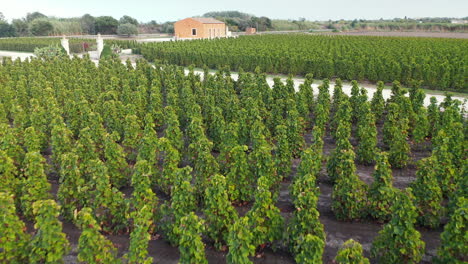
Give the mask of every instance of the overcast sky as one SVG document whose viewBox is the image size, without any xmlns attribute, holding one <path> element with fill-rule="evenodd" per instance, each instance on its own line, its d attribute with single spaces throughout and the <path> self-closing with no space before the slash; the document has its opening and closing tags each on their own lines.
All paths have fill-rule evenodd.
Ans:
<svg viewBox="0 0 468 264">
<path fill-rule="evenodd" d="M 215 0 L 163 0 L 70 0 L 0 0 L 0 11 L 8 19 L 24 17 L 29 12 L 38 11 L 48 16 L 67 17 L 75 17 L 88 13 L 94 16 L 110 15 L 118 19 L 124 15 L 129 15 L 143 22 L 154 20 L 158 22 L 172 21 L 188 17 L 200 15 L 210 11 L 218 11 L 237 10 L 259 16 L 266 16 L 271 18 L 294 19 L 303 17 L 309 20 L 325 20 L 352 19 L 357 18 L 368 19 L 391 18 L 408 16 L 412 18 L 423 17 L 463 17 L 468 16 L 468 0 L 394 0 L 390 1 L 376 0 L 295 0 L 278 1 L 272 0 L 233 0 L 229 1 Z"/>
</svg>

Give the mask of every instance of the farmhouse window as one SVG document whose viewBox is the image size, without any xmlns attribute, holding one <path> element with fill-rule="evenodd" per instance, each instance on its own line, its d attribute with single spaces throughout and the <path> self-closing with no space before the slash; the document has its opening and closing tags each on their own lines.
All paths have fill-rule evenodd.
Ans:
<svg viewBox="0 0 468 264">
<path fill-rule="evenodd" d="M 193 28 L 195 29 L 192 29 L 192 35 L 195 36 L 197 35 L 197 29 Z"/>
</svg>

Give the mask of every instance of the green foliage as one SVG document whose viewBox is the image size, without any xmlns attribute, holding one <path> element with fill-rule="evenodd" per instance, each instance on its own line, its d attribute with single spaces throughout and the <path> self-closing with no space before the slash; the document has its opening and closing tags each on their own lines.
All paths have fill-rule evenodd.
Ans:
<svg viewBox="0 0 468 264">
<path fill-rule="evenodd" d="M 467 259 L 468 251 L 468 246 L 466 242 L 468 230 L 467 231 L 468 216 L 467 212 L 468 208 L 468 200 L 464 197 L 459 197 L 457 204 L 457 208 L 453 214 L 450 218 L 449 222 L 445 225 L 444 230 L 441 235 L 441 245 L 438 251 L 438 255 L 435 259 L 435 263 L 465 263 Z"/>
<path fill-rule="evenodd" d="M 177 231 L 181 224 L 181 219 L 188 214 L 196 209 L 196 204 L 193 185 L 190 184 L 192 177 L 190 174 L 192 170 L 190 167 L 185 167 L 177 170 L 175 185 L 173 186 L 171 200 L 169 205 L 162 208 L 162 214 L 168 216 L 167 222 L 165 223 L 164 228 L 166 231 L 168 240 L 174 245 L 179 245 L 180 235 Z"/>
<path fill-rule="evenodd" d="M 291 148 L 290 142 L 288 136 L 288 129 L 285 125 L 280 125 L 276 127 L 276 139 L 277 143 L 276 152 L 276 164 L 278 176 L 280 180 L 288 177 L 291 172 L 291 162 L 293 154 Z"/>
<path fill-rule="evenodd" d="M 283 227 L 284 221 L 280 213 L 280 210 L 275 206 L 275 202 L 272 198 L 272 194 L 269 190 L 268 180 L 264 175 L 257 180 L 257 189 L 255 195 L 255 202 L 251 210 L 246 214 L 250 221 L 250 226 L 252 226 L 253 239 L 251 244 L 258 246 L 268 243 L 271 243 L 281 238 L 283 231 Z"/>
<path fill-rule="evenodd" d="M 311 72 L 317 79 L 336 77 L 348 80 L 360 80 L 365 79 L 373 81 L 381 80 L 386 83 L 397 80 L 406 85 L 411 85 L 413 80 L 423 80 L 422 86 L 436 88 L 449 88 L 461 91 L 467 89 L 463 73 L 465 62 L 463 53 L 467 44 L 462 40 L 453 39 L 411 38 L 400 37 L 392 38 L 383 38 L 375 36 L 335 36 L 331 38 L 327 36 L 300 34 L 295 35 L 283 34 L 257 36 L 242 36 L 238 38 L 217 39 L 213 41 L 201 40 L 182 42 L 152 43 L 141 47 L 143 56 L 150 61 L 160 60 L 179 65 L 215 68 L 220 65 L 230 65 L 231 69 L 236 71 L 241 68 L 245 71 L 254 72 L 257 67 L 262 72 L 304 75 Z M 189 54 L 184 54 L 188 50 L 193 52 Z M 462 65 L 456 68 L 452 65 Z"/>
<path fill-rule="evenodd" d="M 55 45 L 51 45 L 51 46 L 40 48 L 38 48 L 34 49 L 34 55 L 39 58 L 46 59 L 51 59 L 62 56 L 66 56 L 67 55 L 66 52 L 62 46 Z"/>
<path fill-rule="evenodd" d="M 68 239 L 67 241 L 66 236 L 62 231 L 62 224 L 58 219 L 60 207 L 52 200 L 42 200 L 34 203 L 33 205 L 33 209 L 35 216 L 35 224 L 34 226 L 37 232 L 31 241 L 31 250 L 29 256 L 30 261 L 33 263 L 61 263 L 63 256 L 67 254 L 70 249 Z"/>
<path fill-rule="evenodd" d="M 256 247 L 253 245 L 254 235 L 250 228 L 250 219 L 246 216 L 240 218 L 230 227 L 227 241 L 229 249 L 226 259 L 228 264 L 247 264 L 254 263 L 248 257 L 254 255 Z"/>
<path fill-rule="evenodd" d="M 0 237 L 0 246 L 2 249 L 0 252 L 0 262 L 5 263 L 24 263 L 28 262 L 28 256 L 30 251 L 29 246 L 29 235 L 26 231 L 26 227 L 23 221 L 17 216 L 15 207 L 13 197 L 10 193 L 1 191 L 0 194 L 0 216 L 0 233 L 2 234 Z"/>
<path fill-rule="evenodd" d="M 315 235 L 307 234 L 301 240 L 297 245 L 296 250 L 299 253 L 295 257 L 296 263 L 313 264 L 322 262 L 322 257 L 325 245 L 325 243 L 323 239 Z"/>
<path fill-rule="evenodd" d="M 79 166 L 79 157 L 74 153 L 67 153 L 62 155 L 60 167 L 60 183 L 57 194 L 57 198 L 61 205 L 61 212 L 65 219 L 71 220 L 75 217 L 73 215 L 75 210 L 79 210 L 87 203 L 89 196 L 87 192 L 88 188 L 86 185 Z"/>
<path fill-rule="evenodd" d="M 352 165 L 355 171 L 354 161 L 355 155 L 352 145 L 349 141 L 350 134 L 350 130 L 349 123 L 340 123 L 337 129 L 337 137 L 336 146 L 328 160 L 327 165 L 327 172 L 328 176 L 334 184 L 341 173 L 342 174 L 344 170 L 351 170 L 345 166 Z M 352 164 L 347 161 L 353 161 Z"/>
<path fill-rule="evenodd" d="M 86 173 L 91 176 L 91 182 L 89 183 L 91 198 L 89 202 L 98 223 L 102 226 L 105 231 L 113 231 L 115 232 L 126 227 L 127 223 L 128 203 L 124 196 L 125 195 L 116 188 L 111 186 L 110 179 L 107 168 L 100 160 L 91 160 L 87 165 L 87 169 Z"/>
<path fill-rule="evenodd" d="M 370 263 L 368 259 L 367 258 L 363 256 L 363 250 L 361 244 L 360 244 L 352 239 L 348 239 L 342 246 L 339 250 L 336 257 L 335 258 L 335 262 L 338 264 L 368 264 Z"/>
<path fill-rule="evenodd" d="M 137 264 L 148 264 L 153 263 L 153 258 L 148 256 L 148 250 L 147 250 L 149 239 L 150 241 L 151 236 L 149 232 L 150 229 L 153 224 L 153 203 L 149 203 L 138 208 L 136 212 L 132 212 L 132 217 L 134 220 L 134 229 L 130 235 L 130 241 L 129 252 L 126 256 L 128 263 Z"/>
<path fill-rule="evenodd" d="M 395 127 L 391 128 L 392 137 L 392 141 L 390 142 L 389 159 L 391 165 L 397 168 L 401 168 L 405 167 L 410 159 L 410 149 L 409 145 L 407 141 L 408 127 L 408 118 L 401 118 L 396 122 Z"/>
<path fill-rule="evenodd" d="M 415 220 L 417 215 L 415 206 L 412 204 L 413 196 L 409 187 L 407 190 L 398 194 L 395 198 L 395 202 L 391 209 L 393 213 L 392 218 L 389 223 L 385 225 L 373 242 L 371 250 L 371 255 L 380 263 L 419 263 L 421 260 L 424 253 L 425 243 L 420 239 L 421 235 L 414 227 Z"/>
<path fill-rule="evenodd" d="M 442 191 L 438 184 L 434 169 L 436 166 L 434 158 L 427 158 L 420 161 L 418 165 L 417 178 L 411 185 L 415 198 L 414 203 L 418 212 L 417 221 L 418 224 L 432 228 L 436 228 L 440 225 L 440 221 L 443 211 L 441 203 L 443 198 L 442 195 Z"/>
<path fill-rule="evenodd" d="M 34 215 L 33 212 L 33 203 L 40 200 L 44 200 L 48 199 L 52 196 L 49 192 L 51 188 L 50 184 L 47 180 L 44 168 L 45 160 L 38 152 L 32 152 L 26 154 L 25 160 L 24 179 L 22 185 L 22 195 L 20 199 L 22 211 L 27 218 L 32 219 Z"/>
<path fill-rule="evenodd" d="M 236 202 L 246 202 L 251 200 L 252 196 L 252 173 L 249 166 L 246 152 L 248 149 L 248 147 L 244 145 L 240 146 L 239 145 L 233 147 L 229 153 L 230 163 L 227 164 L 227 169 L 226 180 L 228 188 L 228 192 L 230 200 Z"/>
<path fill-rule="evenodd" d="M 112 185 L 118 188 L 125 186 L 128 182 L 128 165 L 125 159 L 125 155 L 124 150 L 116 141 L 119 136 L 115 133 L 111 135 L 107 134 L 104 137 L 104 153 L 105 163 L 108 170 L 109 175 Z"/>
<path fill-rule="evenodd" d="M 138 30 L 137 26 L 134 25 L 129 23 L 124 23 L 126 24 L 120 24 L 117 29 L 117 33 L 118 35 L 130 37 L 132 35 L 138 35 Z"/>
<path fill-rule="evenodd" d="M 342 150 L 342 159 L 337 169 L 337 176 L 335 185 L 333 186 L 332 201 L 332 210 L 337 218 L 340 220 L 347 220 L 360 219 L 366 216 L 368 207 L 367 196 L 367 185 L 361 181 L 356 173 L 356 168 L 354 162 L 354 152 L 351 150 Z"/>
<path fill-rule="evenodd" d="M 174 232 L 180 236 L 179 243 L 180 256 L 179 263 L 182 264 L 198 263 L 203 264 L 208 263 L 205 256 L 205 246 L 202 241 L 201 234 L 204 229 L 204 221 L 197 216 L 194 212 L 190 212 L 185 216 L 180 219 L 180 224 L 176 228 Z"/>
<path fill-rule="evenodd" d="M 100 233 L 101 229 L 96 221 L 92 216 L 92 212 L 90 208 L 83 208 L 77 215 L 76 222 L 82 231 L 78 243 L 78 261 L 88 263 L 122 263 L 117 257 L 117 250 L 109 240 Z"/>
<path fill-rule="evenodd" d="M 46 36 L 50 34 L 53 30 L 53 26 L 50 22 L 45 19 L 36 19 L 30 23 L 29 26 L 29 30 L 32 35 L 37 36 Z"/>
<path fill-rule="evenodd" d="M 380 81 L 380 82 L 377 83 L 377 89 L 372 98 L 371 103 L 371 109 L 374 114 L 376 118 L 376 121 L 380 121 L 383 115 L 385 108 L 385 100 L 384 100 L 382 92 L 384 88 L 384 83 Z"/>
<path fill-rule="evenodd" d="M 0 178 L 0 192 L 7 192 L 14 196 L 16 202 L 19 198 L 20 192 L 20 182 L 17 176 L 19 172 L 14 164 L 14 162 L 4 151 L 0 150 L 0 175 L 2 175 Z"/>
<path fill-rule="evenodd" d="M 392 213 L 391 209 L 396 195 L 398 191 L 396 188 L 394 188 L 392 183 L 393 179 L 391 168 L 388 162 L 388 157 L 387 153 L 383 152 L 376 156 L 376 162 L 375 169 L 372 175 L 374 180 L 369 190 L 368 197 L 370 204 L 370 208 L 369 212 L 372 217 L 380 221 L 387 221 L 391 219 Z"/>
<path fill-rule="evenodd" d="M 315 241 L 315 237 L 320 239 L 322 250 L 323 251 L 325 237 L 324 228 L 319 219 L 319 213 L 317 209 L 319 190 L 315 185 L 315 177 L 311 174 L 307 174 L 295 180 L 291 189 L 291 193 L 296 210 L 295 210 L 287 230 L 290 250 L 297 256 L 295 257 L 301 259 L 309 257 L 316 259 L 315 257 L 321 256 L 321 251 L 311 255 L 312 256 L 307 256 L 306 248 L 310 247 L 310 241 Z M 309 237 L 311 234 L 314 238 Z"/>
<path fill-rule="evenodd" d="M 425 107 L 420 107 L 419 110 L 415 111 L 416 113 L 415 127 L 413 131 L 413 138 L 416 143 L 420 143 L 423 142 L 430 132 L 430 125 L 428 119 L 427 111 Z"/>
<path fill-rule="evenodd" d="M 357 137 L 359 141 L 356 151 L 358 161 L 365 164 L 369 164 L 373 162 L 375 158 L 377 150 L 377 129 L 375 124 L 375 120 L 374 116 L 371 111 L 370 106 L 368 102 L 365 102 L 360 106 L 363 112 L 358 114 L 357 118 L 358 122 Z"/>
<path fill-rule="evenodd" d="M 230 228 L 238 218 L 237 212 L 230 203 L 227 193 L 226 177 L 216 174 L 209 180 L 209 185 L 205 192 L 206 197 L 204 213 L 206 218 L 206 232 L 209 237 L 214 240 L 216 249 L 221 249 L 222 245 L 227 241 Z"/>
</svg>

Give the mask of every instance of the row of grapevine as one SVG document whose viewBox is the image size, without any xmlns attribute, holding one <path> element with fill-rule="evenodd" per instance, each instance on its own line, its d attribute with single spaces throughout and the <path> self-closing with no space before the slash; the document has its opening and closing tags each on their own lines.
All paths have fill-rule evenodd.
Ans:
<svg viewBox="0 0 468 264">
<path fill-rule="evenodd" d="M 422 80 L 422 85 L 435 89 L 447 90 L 467 91 L 468 87 L 465 77 L 467 64 L 465 51 L 468 47 L 467 40 L 427 38 L 358 36 L 334 36 L 295 34 L 283 35 L 243 36 L 236 38 L 209 40 L 182 41 L 142 44 L 138 49 L 144 57 L 151 61 L 163 61 L 174 64 L 186 66 L 193 64 L 199 67 L 206 65 L 211 68 L 217 68 L 228 64 L 232 70 L 244 70 L 252 72 L 258 67 L 262 72 L 305 75 L 312 72 L 319 79 L 336 77 L 348 80 L 368 80 L 374 82 L 381 80 L 387 83 L 397 80 L 406 85 L 411 85 L 414 80 Z"/>
</svg>

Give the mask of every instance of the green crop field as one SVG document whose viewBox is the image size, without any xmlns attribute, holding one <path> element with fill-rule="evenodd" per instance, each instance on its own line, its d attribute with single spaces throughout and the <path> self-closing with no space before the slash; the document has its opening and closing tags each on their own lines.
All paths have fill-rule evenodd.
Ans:
<svg viewBox="0 0 468 264">
<path fill-rule="evenodd" d="M 467 76 L 468 60 L 468 40 L 458 39 L 356 36 L 325 36 L 293 34 L 283 35 L 244 36 L 238 38 L 151 43 L 141 44 L 141 54 L 150 61 L 161 61 L 184 66 L 193 65 L 200 67 L 218 68 L 225 65 L 229 65 L 231 70 L 237 70 L 241 69 L 253 72 L 258 67 L 261 72 L 305 75 L 310 72 L 318 79 L 337 77 L 346 80 L 367 80 L 372 82 L 383 81 L 387 83 L 397 80 L 406 85 L 411 85 L 413 80 L 422 80 L 422 85 L 431 89 L 467 92 L 468 88 Z"/>
</svg>

